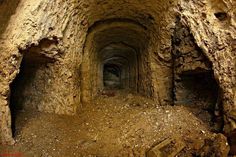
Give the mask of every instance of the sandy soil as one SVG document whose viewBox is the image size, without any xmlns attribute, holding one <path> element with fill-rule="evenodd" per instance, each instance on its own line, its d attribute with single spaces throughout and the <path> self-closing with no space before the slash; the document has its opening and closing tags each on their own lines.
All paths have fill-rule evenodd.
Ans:
<svg viewBox="0 0 236 157">
<path fill-rule="evenodd" d="M 208 112 L 200 113 L 183 106 L 160 106 L 148 99 L 133 94 L 108 92 L 99 97 L 94 103 L 84 105 L 76 116 L 71 116 L 57 115 L 28 110 L 22 110 L 17 114 L 16 123 L 16 144 L 13 146 L 0 146 L 0 155 L 9 154 L 25 157 L 31 156 L 40 157 L 52 157 L 107 156 L 144 156 L 149 149 L 166 139 L 172 137 L 179 137 L 187 145 L 178 156 L 197 156 L 196 152 L 201 149 L 206 139 L 212 138 L 215 134 L 211 132 L 209 117 Z"/>
</svg>

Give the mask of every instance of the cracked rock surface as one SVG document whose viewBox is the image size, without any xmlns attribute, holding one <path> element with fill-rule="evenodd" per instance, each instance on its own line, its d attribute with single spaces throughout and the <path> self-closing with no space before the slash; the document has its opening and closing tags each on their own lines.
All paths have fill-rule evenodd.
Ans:
<svg viewBox="0 0 236 157">
<path fill-rule="evenodd" d="M 35 1 L 31 0 L 0 0 L 0 7 L 0 139 L 1 143 L 14 144 L 12 127 L 16 126 L 17 110 L 29 110 L 61 115 L 78 115 L 86 103 L 91 104 L 105 89 L 116 88 L 134 93 L 149 98 L 160 106 L 178 106 L 191 107 L 191 110 L 196 110 L 200 113 L 207 111 L 209 115 L 208 120 L 217 125 L 217 131 L 228 137 L 228 141 L 231 146 L 231 153 L 236 154 L 235 144 L 236 118 L 236 11 L 236 1 L 214 0 L 138 0 L 68 0 L 56 0 L 52 1 L 44 0 Z M 104 71 L 108 73 L 104 76 Z"/>
</svg>

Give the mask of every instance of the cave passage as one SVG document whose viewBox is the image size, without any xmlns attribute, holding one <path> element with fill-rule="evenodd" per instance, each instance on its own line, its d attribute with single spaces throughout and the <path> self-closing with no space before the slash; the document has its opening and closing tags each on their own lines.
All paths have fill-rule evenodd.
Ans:
<svg viewBox="0 0 236 157">
<path fill-rule="evenodd" d="M 130 89 L 136 92 L 137 90 L 137 80 L 136 80 L 138 75 L 137 66 L 137 53 L 131 48 L 119 43 L 117 44 L 118 43 L 107 46 L 100 53 L 100 63 L 102 64 L 103 68 L 103 75 L 104 89 Z"/>
<path fill-rule="evenodd" d="M 26 110 L 33 110 L 38 109 L 38 105 L 42 103 L 42 97 L 45 97 L 45 94 L 44 89 L 48 89 L 46 86 L 50 77 L 49 74 L 46 69 L 48 68 L 47 64 L 53 61 L 50 58 L 46 57 L 35 50 L 36 46 L 28 49 L 21 52 L 23 54 L 23 58 L 21 62 L 20 68 L 20 72 L 13 81 L 10 86 L 10 106 L 12 121 L 12 131 L 14 136 L 16 135 L 18 131 L 16 129 L 16 120 L 19 114 L 19 112 Z"/>
<path fill-rule="evenodd" d="M 82 76 L 82 102 L 88 102 L 94 99 L 99 93 L 99 92 L 107 89 L 120 90 L 120 89 L 132 92 L 133 93 L 141 93 L 145 96 L 149 96 L 151 94 L 145 91 L 152 91 L 146 89 L 152 87 L 146 84 L 151 84 L 150 82 L 149 75 L 145 75 L 150 69 L 148 63 L 148 53 L 147 49 L 149 38 L 148 34 L 145 29 L 141 26 L 133 22 L 128 21 L 109 21 L 108 23 L 104 22 L 100 24 L 96 25 L 90 29 L 85 46 L 81 72 Z"/>
<path fill-rule="evenodd" d="M 39 64 L 35 64 L 35 60 L 34 60 L 30 57 L 24 57 L 21 64 L 20 68 L 20 72 L 15 79 L 11 85 L 11 91 L 10 104 L 12 119 L 12 125 L 13 135 L 15 135 L 16 127 L 16 120 L 18 113 L 19 112 L 24 109 L 29 108 L 25 106 L 27 105 L 25 104 L 29 103 L 29 100 L 37 97 L 36 93 L 31 93 L 32 91 L 31 92 L 32 87 L 31 87 L 34 80 L 35 74 L 38 68 L 39 68 Z"/>
<path fill-rule="evenodd" d="M 187 92 L 185 96 L 182 96 L 189 101 L 186 101 L 188 105 L 196 105 L 202 108 L 203 109 L 214 111 L 214 106 L 217 102 L 218 92 L 218 86 L 214 78 L 213 73 L 212 71 L 201 72 L 197 72 L 191 71 L 193 72 L 187 72 L 182 74 L 181 76 L 183 91 Z"/>
<path fill-rule="evenodd" d="M 115 88 L 120 89 L 121 87 L 121 68 L 118 66 L 114 64 L 105 64 L 104 66 L 103 75 L 103 79 L 105 88 L 111 89 Z"/>
<path fill-rule="evenodd" d="M 220 90 L 218 85 L 214 77 L 213 72 L 212 70 L 207 70 L 203 71 L 193 70 L 194 71 L 189 71 L 185 72 L 180 75 L 180 80 L 176 82 L 176 94 L 175 92 L 176 100 L 175 104 L 180 104 L 186 106 L 192 110 L 195 110 L 195 115 L 204 122 L 211 123 L 212 127 L 214 124 L 214 130 L 217 132 L 221 132 L 223 128 L 223 119 L 222 114 L 223 116 L 222 110 L 223 112 L 222 105 L 222 101 L 220 98 Z"/>
</svg>

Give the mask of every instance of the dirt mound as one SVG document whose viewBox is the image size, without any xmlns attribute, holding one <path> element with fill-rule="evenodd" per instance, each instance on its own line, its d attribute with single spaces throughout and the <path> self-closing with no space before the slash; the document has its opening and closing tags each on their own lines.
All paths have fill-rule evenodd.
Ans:
<svg viewBox="0 0 236 157">
<path fill-rule="evenodd" d="M 121 93 L 113 93 L 116 95 L 111 97 L 102 95 L 92 104 L 86 104 L 76 116 L 62 116 L 37 112 L 21 111 L 16 124 L 16 144 L 13 146 L 1 146 L 0 153 L 21 153 L 25 156 L 145 156 L 147 152 L 168 138 L 173 138 L 177 137 L 185 146 L 177 152 L 178 156 L 213 156 L 225 156 L 228 152 L 228 145 L 224 136 L 220 134 L 212 133 L 208 123 L 201 120 L 197 117 L 185 107 L 181 106 L 159 106 L 151 100 L 133 94 Z"/>
</svg>

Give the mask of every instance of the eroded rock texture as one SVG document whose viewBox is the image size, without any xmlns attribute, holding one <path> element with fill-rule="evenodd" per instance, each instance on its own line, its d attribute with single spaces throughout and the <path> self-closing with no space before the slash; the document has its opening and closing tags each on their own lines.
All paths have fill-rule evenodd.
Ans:
<svg viewBox="0 0 236 157">
<path fill-rule="evenodd" d="M 170 0 L 143 0 L 139 1 L 129 0 L 111 0 L 107 1 L 93 0 L 66 1 L 62 0 L 49 1 L 43 0 L 34 1 L 28 0 L 17 2 L 2 0 L 0 4 L 1 34 L 0 47 L 1 52 L 0 61 L 0 136 L 1 142 L 13 143 L 11 125 L 11 113 L 16 107 L 23 108 L 35 108 L 41 111 L 73 115 L 80 108 L 82 104 L 93 100 L 106 86 L 124 88 L 151 98 L 161 105 L 169 105 L 185 103 L 200 104 L 200 108 L 211 108 L 212 112 L 219 111 L 224 118 L 224 132 L 230 137 L 232 131 L 236 129 L 236 85 L 235 77 L 236 65 L 235 60 L 236 46 L 236 24 L 235 1 L 211 0 L 191 0 L 187 1 L 181 0 L 176 1 Z M 109 73 L 105 77 L 106 83 L 103 78 L 104 69 Z"/>
</svg>

